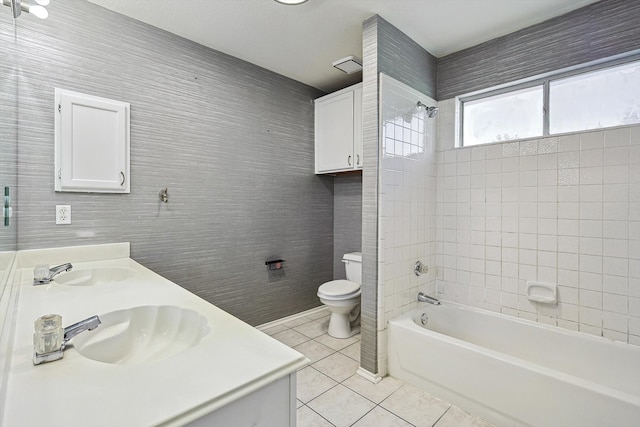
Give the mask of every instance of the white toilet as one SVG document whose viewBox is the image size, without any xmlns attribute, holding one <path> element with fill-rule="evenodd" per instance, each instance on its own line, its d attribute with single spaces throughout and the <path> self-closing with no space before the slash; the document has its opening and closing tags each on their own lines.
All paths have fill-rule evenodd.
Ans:
<svg viewBox="0 0 640 427">
<path fill-rule="evenodd" d="M 319 288 L 317 294 L 321 302 L 327 306 L 331 312 L 328 333 L 331 336 L 337 338 L 347 338 L 359 332 L 360 316 L 360 303 L 361 287 L 362 265 L 362 256 L 361 252 L 345 253 L 342 260 L 345 264 L 346 276 L 347 280 L 336 280 L 324 283 Z"/>
</svg>

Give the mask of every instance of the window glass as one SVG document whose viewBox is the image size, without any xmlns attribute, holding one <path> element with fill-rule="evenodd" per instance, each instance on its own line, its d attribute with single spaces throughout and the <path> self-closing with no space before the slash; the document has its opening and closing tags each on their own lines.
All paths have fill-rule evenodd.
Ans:
<svg viewBox="0 0 640 427">
<path fill-rule="evenodd" d="M 640 123 L 640 61 L 557 80 L 550 81 L 550 133 L 553 134 Z"/>
<path fill-rule="evenodd" d="M 463 145 L 467 146 L 540 136 L 543 134 L 543 85 L 536 86 L 470 101 L 464 101 L 463 106 Z"/>
</svg>

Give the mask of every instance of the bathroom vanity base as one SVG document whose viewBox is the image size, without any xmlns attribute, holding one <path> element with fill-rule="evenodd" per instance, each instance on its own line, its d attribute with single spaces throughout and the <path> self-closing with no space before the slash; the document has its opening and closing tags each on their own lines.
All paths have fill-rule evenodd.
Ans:
<svg viewBox="0 0 640 427">
<path fill-rule="evenodd" d="M 293 373 L 270 384 L 248 395 L 188 424 L 187 427 L 240 426 L 270 427 L 274 426 L 294 427 L 296 418 L 296 375 Z"/>
</svg>

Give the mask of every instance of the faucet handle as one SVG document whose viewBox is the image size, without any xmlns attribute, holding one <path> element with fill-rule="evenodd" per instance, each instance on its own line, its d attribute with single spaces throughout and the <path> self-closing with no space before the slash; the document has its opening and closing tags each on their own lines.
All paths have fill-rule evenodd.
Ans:
<svg viewBox="0 0 640 427">
<path fill-rule="evenodd" d="M 56 352 L 60 350 L 62 346 L 64 332 L 62 326 L 62 319 L 60 315 L 56 314 L 50 314 L 39 317 L 34 323 L 35 332 L 33 337 L 34 343 L 34 354 L 46 354 Z"/>
<path fill-rule="evenodd" d="M 49 275 L 50 268 L 48 264 L 41 264 L 35 266 L 33 271 L 34 279 L 35 280 L 42 281 L 47 279 Z"/>
</svg>

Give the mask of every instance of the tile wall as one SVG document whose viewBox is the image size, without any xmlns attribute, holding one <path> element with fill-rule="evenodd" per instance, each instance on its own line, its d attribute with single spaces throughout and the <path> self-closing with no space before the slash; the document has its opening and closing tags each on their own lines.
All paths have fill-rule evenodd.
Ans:
<svg viewBox="0 0 640 427">
<path fill-rule="evenodd" d="M 437 266 L 438 294 L 443 298 L 515 316 L 625 342 L 640 344 L 640 125 L 466 148 L 453 149 L 455 108 L 454 100 L 440 101 L 437 164 Z M 526 296 L 526 283 L 529 279 L 558 284 L 558 305 L 529 302 Z"/>
<path fill-rule="evenodd" d="M 385 75 L 381 75 L 382 141 L 381 149 L 379 211 L 379 245 L 378 268 L 379 279 L 378 312 L 378 340 L 382 374 L 386 368 L 386 327 L 388 320 L 417 307 L 416 295 L 419 290 L 435 296 L 436 227 L 436 159 L 435 142 L 436 120 L 427 118 L 424 110 L 416 108 L 416 101 L 437 104 L 432 99 Z M 413 269 L 417 259 L 431 267 L 430 272 L 419 276 L 414 275 Z"/>
</svg>

